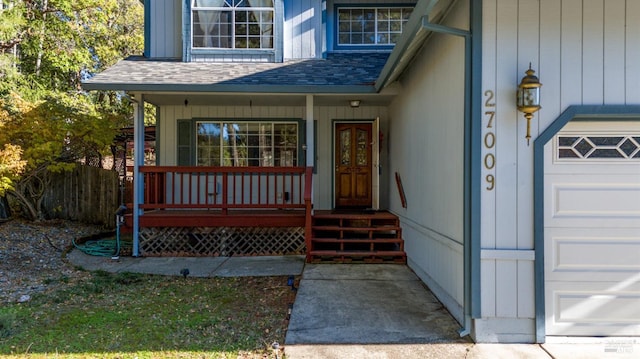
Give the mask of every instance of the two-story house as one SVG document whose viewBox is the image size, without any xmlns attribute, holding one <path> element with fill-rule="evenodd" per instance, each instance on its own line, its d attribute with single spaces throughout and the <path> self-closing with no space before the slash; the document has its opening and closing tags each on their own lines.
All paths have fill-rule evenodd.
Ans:
<svg viewBox="0 0 640 359">
<path fill-rule="evenodd" d="M 640 1 L 630 0 L 146 0 L 145 4 L 145 54 L 126 59 L 83 83 L 87 90 L 123 90 L 135 101 L 136 177 L 132 218 L 136 255 L 178 254 L 215 255 L 305 253 L 308 260 L 406 262 L 432 290 L 463 327 L 462 332 L 481 342 L 591 341 L 640 336 L 640 152 Z M 144 103 L 157 107 L 157 166 L 143 166 Z M 527 69 L 536 70 L 524 81 L 527 118 L 518 109 L 516 93 Z"/>
</svg>

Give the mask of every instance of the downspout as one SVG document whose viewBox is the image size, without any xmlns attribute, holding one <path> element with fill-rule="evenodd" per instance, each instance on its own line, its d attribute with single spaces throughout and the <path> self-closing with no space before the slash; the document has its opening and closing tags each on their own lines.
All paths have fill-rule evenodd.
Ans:
<svg viewBox="0 0 640 359">
<path fill-rule="evenodd" d="M 133 197 L 133 206 L 132 210 L 133 216 L 133 244 L 132 257 L 140 257 L 139 244 L 139 218 L 141 214 L 140 205 L 144 203 L 144 178 L 141 177 L 140 166 L 144 164 L 144 148 L 145 142 L 144 113 L 144 98 L 142 94 L 133 94 L 136 96 L 130 96 L 134 99 L 134 157 L 133 176 L 134 180 Z"/>
<path fill-rule="evenodd" d="M 470 25 L 471 37 L 468 51 L 470 51 L 469 65 L 470 97 L 470 113 L 468 118 L 467 129 L 469 136 L 468 149 L 465 153 L 469 161 L 468 166 L 471 177 L 466 188 L 469 192 L 468 202 L 469 208 L 467 225 L 469 245 L 465 247 L 465 257 L 467 282 L 465 284 L 465 300 L 470 306 L 465 316 L 465 328 L 470 331 L 472 323 L 472 318 L 481 318 L 481 264 L 480 260 L 481 244 L 481 179 L 482 121 L 482 0 L 470 0 Z"/>
</svg>

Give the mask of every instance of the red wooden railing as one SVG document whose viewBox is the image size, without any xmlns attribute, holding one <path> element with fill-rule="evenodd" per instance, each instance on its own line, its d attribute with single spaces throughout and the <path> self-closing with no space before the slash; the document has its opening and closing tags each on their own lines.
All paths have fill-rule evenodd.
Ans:
<svg viewBox="0 0 640 359">
<path fill-rule="evenodd" d="M 146 210 L 171 209 L 219 209 L 225 215 L 228 210 L 241 209 L 304 209 L 310 217 L 311 205 L 312 169 L 299 167 L 206 167 L 156 166 L 142 166 L 139 170 L 145 182 L 144 203 L 139 207 Z M 310 225 L 311 218 L 307 219 Z"/>
</svg>

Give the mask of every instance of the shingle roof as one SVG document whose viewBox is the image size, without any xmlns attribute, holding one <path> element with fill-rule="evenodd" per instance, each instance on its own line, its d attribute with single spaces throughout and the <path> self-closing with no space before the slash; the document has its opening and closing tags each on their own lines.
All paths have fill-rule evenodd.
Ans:
<svg viewBox="0 0 640 359">
<path fill-rule="evenodd" d="M 134 57 L 123 60 L 106 70 L 85 81 L 82 86 L 88 90 L 167 91 L 206 91 L 279 92 L 375 92 L 374 85 L 389 55 L 388 53 L 342 53 L 328 55 L 326 59 L 291 60 L 280 63 L 236 63 L 184 62 L 168 60 L 151 60 L 140 57 Z"/>
</svg>

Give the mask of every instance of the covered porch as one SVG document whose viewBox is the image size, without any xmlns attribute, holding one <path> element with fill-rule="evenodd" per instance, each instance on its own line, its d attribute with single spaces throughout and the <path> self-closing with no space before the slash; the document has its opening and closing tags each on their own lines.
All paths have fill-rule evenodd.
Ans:
<svg viewBox="0 0 640 359">
<path fill-rule="evenodd" d="M 389 106 L 400 89 L 392 84 L 374 86 L 390 55 L 383 53 L 371 53 L 366 56 L 355 54 L 335 54 L 323 59 L 306 59 L 274 64 L 227 64 L 219 66 L 203 63 L 184 63 L 169 61 L 150 61 L 134 58 L 125 60 L 84 84 L 87 89 L 125 90 L 134 104 L 134 178 L 133 201 L 127 223 L 133 233 L 133 255 L 239 255 L 306 254 L 308 260 L 379 260 L 371 251 L 393 252 L 392 259 L 405 261 L 398 217 L 392 219 L 394 229 L 378 230 L 378 223 L 389 220 L 370 217 L 390 207 L 387 141 L 383 141 L 389 130 Z M 157 137 L 156 166 L 145 166 L 143 156 L 144 130 L 149 104 L 155 107 Z M 360 218 L 319 220 L 315 213 L 350 207 Z M 377 240 L 385 240 L 385 245 L 372 244 Z M 312 254 L 315 249 L 323 251 L 317 257 Z M 346 213 L 328 213 L 333 217 Z"/>
<path fill-rule="evenodd" d="M 383 262 L 406 263 L 406 256 L 398 217 L 386 211 L 357 209 L 327 210 L 314 211 L 312 201 L 313 167 L 231 167 L 139 166 L 139 172 L 144 184 L 142 202 L 137 206 L 141 211 L 126 216 L 125 228 L 138 229 L 138 243 L 140 254 L 146 256 L 232 256 L 275 255 L 304 255 L 309 262 L 355 262 L 378 263 Z"/>
</svg>

